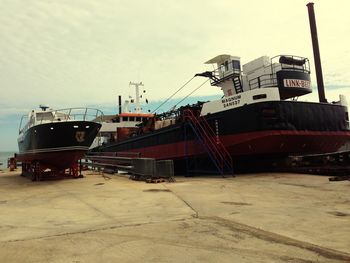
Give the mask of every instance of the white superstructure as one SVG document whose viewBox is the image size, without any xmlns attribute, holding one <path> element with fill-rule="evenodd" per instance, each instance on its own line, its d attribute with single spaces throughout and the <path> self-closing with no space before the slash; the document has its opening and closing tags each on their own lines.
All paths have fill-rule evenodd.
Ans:
<svg viewBox="0 0 350 263">
<path fill-rule="evenodd" d="M 212 86 L 216 86 L 220 87 L 223 93 L 223 98 L 219 100 L 204 103 L 202 108 L 201 115 L 204 115 L 240 107 L 254 103 L 266 101 L 278 101 L 297 97 L 311 92 L 309 63 L 308 59 L 302 57 L 286 55 L 281 55 L 271 58 L 264 56 L 258 58 L 245 64 L 241 67 L 240 57 L 225 54 L 221 54 L 209 60 L 204 64 L 211 64 L 217 69 L 197 74 L 195 76 L 202 76 L 210 78 Z"/>
<path fill-rule="evenodd" d="M 122 111 L 118 114 L 112 115 L 105 115 L 102 121 L 102 126 L 98 135 L 95 140 L 91 146 L 93 148 L 106 143 L 114 142 L 120 139 L 121 136 L 125 136 L 125 130 L 129 130 L 129 132 L 133 132 L 134 128 L 135 130 L 139 124 L 147 120 L 153 116 L 152 114 L 143 113 L 141 106 L 140 99 L 145 91 L 140 92 L 140 88 L 145 85 L 141 82 L 130 82 L 128 87 L 133 86 L 135 87 L 135 98 L 129 97 L 129 99 L 124 101 L 124 103 L 121 107 Z M 130 109 L 132 105 L 133 110 Z M 118 135 L 118 130 L 120 131 Z M 147 98 L 146 101 L 148 103 Z"/>
</svg>

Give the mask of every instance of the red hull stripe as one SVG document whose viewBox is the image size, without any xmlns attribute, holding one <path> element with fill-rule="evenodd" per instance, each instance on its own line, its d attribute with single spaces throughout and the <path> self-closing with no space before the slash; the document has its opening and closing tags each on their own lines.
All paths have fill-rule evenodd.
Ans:
<svg viewBox="0 0 350 263">
<path fill-rule="evenodd" d="M 350 141 L 350 131 L 340 132 L 296 131 L 280 130 L 276 131 L 267 131 L 230 135 L 220 136 L 220 139 L 232 156 L 237 156 L 257 154 L 279 154 L 283 155 L 292 154 L 310 154 L 334 152 L 346 143 Z M 128 150 L 131 152 L 140 152 L 142 157 L 147 157 L 159 159 L 177 159 L 189 156 L 193 156 L 205 154 L 205 148 L 197 141 L 192 140 L 185 142 L 183 141 L 175 143 Z"/>
</svg>

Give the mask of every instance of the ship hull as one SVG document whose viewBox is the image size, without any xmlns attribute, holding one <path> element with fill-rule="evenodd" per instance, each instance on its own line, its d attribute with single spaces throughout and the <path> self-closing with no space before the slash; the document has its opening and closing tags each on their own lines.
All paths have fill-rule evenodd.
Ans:
<svg viewBox="0 0 350 263">
<path fill-rule="evenodd" d="M 216 135 L 225 146 L 232 157 L 266 155 L 281 156 L 327 153 L 336 151 L 346 143 L 350 141 L 350 133 L 347 118 L 347 109 L 341 105 L 285 101 L 273 101 L 253 104 L 221 112 L 206 115 L 205 118 Z M 170 159 L 179 160 L 185 158 L 199 157 L 207 155 L 204 147 L 200 144 L 193 131 L 185 122 L 180 122 L 174 125 L 152 132 L 134 137 L 118 143 L 107 145 L 94 149 L 94 151 L 119 152 L 138 152 L 143 157 L 149 157 L 159 159 Z"/>
<path fill-rule="evenodd" d="M 293 154 L 297 155 L 326 153 L 335 152 L 350 139 L 350 132 L 315 132 L 293 131 L 287 131 L 282 130 L 278 131 L 269 131 L 257 132 L 235 135 L 220 136 L 220 139 L 232 157 L 246 155 L 261 155 L 266 154 L 286 156 Z M 192 156 L 206 154 L 205 148 L 196 140 L 188 140 L 174 143 L 155 145 L 147 147 L 126 149 L 125 147 L 121 148 L 117 147 L 110 148 L 106 151 L 129 152 L 140 153 L 140 156 L 149 158 L 164 159 L 179 159 Z"/>
<path fill-rule="evenodd" d="M 85 155 L 98 132 L 101 126 L 100 124 L 88 121 L 69 121 L 65 122 L 60 122 L 41 124 L 32 127 L 18 140 L 19 152 L 17 159 L 23 162 L 39 162 L 42 167 L 53 169 L 61 170 L 69 168 Z"/>
</svg>

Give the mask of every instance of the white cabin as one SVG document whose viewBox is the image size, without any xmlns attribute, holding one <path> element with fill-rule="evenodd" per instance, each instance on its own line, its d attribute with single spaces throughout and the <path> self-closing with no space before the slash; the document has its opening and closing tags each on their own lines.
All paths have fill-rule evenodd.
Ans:
<svg viewBox="0 0 350 263">
<path fill-rule="evenodd" d="M 210 78 L 212 86 L 217 86 L 221 88 L 224 95 L 222 99 L 204 103 L 201 112 L 201 116 L 240 107 L 250 104 L 266 101 L 277 101 L 295 98 L 312 92 L 310 80 L 310 69 L 309 60 L 303 57 L 288 55 L 279 55 L 271 58 L 267 56 L 262 56 L 243 65 L 241 71 L 240 61 L 240 57 L 225 54 L 214 57 L 204 64 L 214 64 L 215 71 L 207 71 L 196 75 Z M 345 97 L 341 95 L 339 102 L 333 103 L 348 106 Z"/>
<path fill-rule="evenodd" d="M 236 94 L 259 88 L 278 88 L 281 100 L 304 95 L 311 92 L 309 62 L 307 58 L 287 55 L 281 55 L 270 58 L 267 56 L 260 57 L 243 65 L 241 70 L 240 57 L 224 54 L 215 57 L 204 63 L 207 64 L 214 64 L 215 70 L 211 72 L 200 73 L 196 76 L 208 76 L 211 80 L 211 85 L 221 87 L 225 97 L 229 97 Z"/>
</svg>

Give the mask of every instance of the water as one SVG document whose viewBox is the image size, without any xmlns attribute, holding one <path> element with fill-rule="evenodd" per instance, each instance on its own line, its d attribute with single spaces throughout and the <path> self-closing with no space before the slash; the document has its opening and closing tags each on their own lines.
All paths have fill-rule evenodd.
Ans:
<svg viewBox="0 0 350 263">
<path fill-rule="evenodd" d="M 7 168 L 7 164 L 8 158 L 12 157 L 14 156 L 14 152 L 0 152 L 0 163 L 2 163 L 2 165 L 0 165 L 0 169 L 4 169 Z"/>
</svg>

